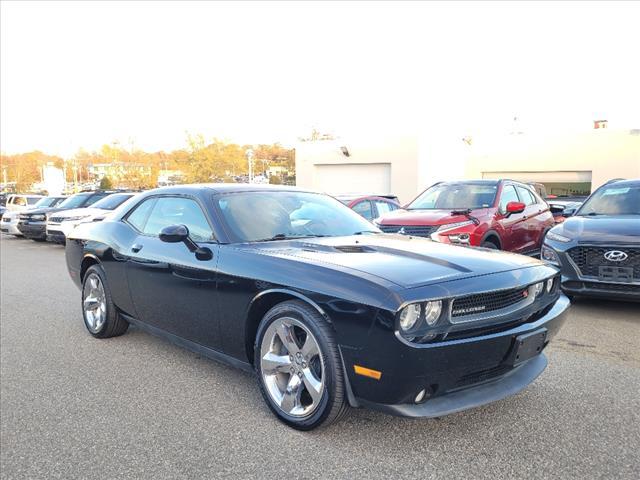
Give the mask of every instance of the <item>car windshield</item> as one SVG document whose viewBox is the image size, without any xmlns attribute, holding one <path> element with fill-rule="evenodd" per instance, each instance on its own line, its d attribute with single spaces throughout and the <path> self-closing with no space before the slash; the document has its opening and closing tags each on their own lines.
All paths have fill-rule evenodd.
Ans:
<svg viewBox="0 0 640 480">
<path fill-rule="evenodd" d="M 107 210 L 113 210 L 119 206 L 127 200 L 133 196 L 133 194 L 123 193 L 121 194 L 113 194 L 106 197 L 93 204 L 92 207 Z"/>
<path fill-rule="evenodd" d="M 292 191 L 274 191 L 270 192 L 241 192 L 219 195 L 215 200 L 217 208 L 234 240 L 238 242 L 247 242 L 323 236 L 345 236 L 368 232 L 380 234 L 380 230 L 337 200 L 327 195 Z"/>
<path fill-rule="evenodd" d="M 34 207 L 39 208 L 44 208 L 52 206 L 57 201 L 56 197 L 46 197 L 39 199 L 34 205 Z"/>
<path fill-rule="evenodd" d="M 459 183 L 449 184 L 445 183 L 432 186 L 424 192 L 408 206 L 408 210 L 427 209 L 432 209 L 457 210 L 487 208 L 491 207 L 494 203 L 498 185 L 492 184 L 468 183 Z"/>
<path fill-rule="evenodd" d="M 603 188 L 595 192 L 583 205 L 577 213 L 577 215 L 582 216 L 612 215 L 640 215 L 640 185 L 632 185 L 620 186 L 612 185 Z"/>
<path fill-rule="evenodd" d="M 60 204 L 59 205 L 60 208 L 70 209 L 79 207 L 83 205 L 87 199 L 91 194 L 77 194 L 70 197 Z"/>
</svg>

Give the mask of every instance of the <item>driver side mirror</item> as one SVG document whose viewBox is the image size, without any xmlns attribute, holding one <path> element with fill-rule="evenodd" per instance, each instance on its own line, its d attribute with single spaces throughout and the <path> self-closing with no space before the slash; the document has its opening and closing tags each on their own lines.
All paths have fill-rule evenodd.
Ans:
<svg viewBox="0 0 640 480">
<path fill-rule="evenodd" d="M 520 202 L 515 202 L 511 201 L 513 202 L 508 202 L 506 206 L 506 215 L 509 216 L 512 214 L 516 214 L 524 212 L 526 206 L 524 203 Z"/>
<path fill-rule="evenodd" d="M 189 233 L 189 228 L 185 225 L 170 225 L 162 229 L 159 235 L 160 241 L 167 243 L 184 243 L 190 252 L 194 253 L 198 260 L 210 260 L 213 256 L 212 251 L 206 247 L 201 247 L 190 238 Z"/>
</svg>

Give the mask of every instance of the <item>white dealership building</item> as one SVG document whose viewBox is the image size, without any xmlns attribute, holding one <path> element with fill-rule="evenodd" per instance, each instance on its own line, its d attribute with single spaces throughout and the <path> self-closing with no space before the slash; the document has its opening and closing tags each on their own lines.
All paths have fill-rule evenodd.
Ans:
<svg viewBox="0 0 640 480">
<path fill-rule="evenodd" d="M 640 129 L 597 128 L 575 132 L 534 134 L 517 132 L 504 135 L 482 136 L 440 135 L 431 130 L 430 135 L 373 133 L 299 142 L 296 147 L 296 182 L 298 186 L 336 194 L 346 193 L 395 194 L 404 202 L 408 202 L 429 185 L 444 180 L 490 178 L 508 178 L 545 184 L 549 193 L 557 194 L 588 193 L 611 178 L 640 178 Z"/>
</svg>

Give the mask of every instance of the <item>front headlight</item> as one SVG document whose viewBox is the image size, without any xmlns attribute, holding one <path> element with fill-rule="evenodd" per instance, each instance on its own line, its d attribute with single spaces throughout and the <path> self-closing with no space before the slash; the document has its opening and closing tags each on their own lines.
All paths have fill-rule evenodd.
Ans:
<svg viewBox="0 0 640 480">
<path fill-rule="evenodd" d="M 540 282 L 533 285 L 533 289 L 534 297 L 537 298 L 544 290 L 544 282 Z"/>
<path fill-rule="evenodd" d="M 548 246 L 543 244 L 541 251 L 541 259 L 552 264 L 560 266 L 560 261 L 557 253 L 553 249 Z"/>
<path fill-rule="evenodd" d="M 437 233 L 441 233 L 447 231 L 471 225 L 475 224 L 474 223 L 474 222 L 470 220 L 466 221 L 465 221 L 453 223 L 442 225 L 436 230 Z"/>
<path fill-rule="evenodd" d="M 571 238 L 549 231 L 546 236 L 548 239 L 561 242 L 566 243 L 571 241 Z"/>
<path fill-rule="evenodd" d="M 400 316 L 400 328 L 405 332 L 410 331 L 416 324 L 420 317 L 420 313 L 421 309 L 419 304 L 411 304 L 406 307 L 401 311 Z"/>
<path fill-rule="evenodd" d="M 62 218 L 62 222 L 69 221 L 76 221 L 84 219 L 90 216 L 88 215 L 80 215 L 82 216 L 77 216 Z"/>
<path fill-rule="evenodd" d="M 32 220 L 37 221 L 42 221 L 46 219 L 46 216 L 43 214 L 39 214 L 37 215 L 33 215 L 31 218 Z"/>
<path fill-rule="evenodd" d="M 551 293 L 551 292 L 553 288 L 554 280 L 553 278 L 549 278 L 546 282 L 546 289 L 547 293 Z"/>
<path fill-rule="evenodd" d="M 434 337 L 429 331 L 430 327 L 435 326 L 441 317 L 443 309 L 443 302 L 439 300 L 430 301 L 410 304 L 402 309 L 399 314 L 399 331 L 407 340 L 412 341 L 417 338 L 424 339 Z"/>
</svg>

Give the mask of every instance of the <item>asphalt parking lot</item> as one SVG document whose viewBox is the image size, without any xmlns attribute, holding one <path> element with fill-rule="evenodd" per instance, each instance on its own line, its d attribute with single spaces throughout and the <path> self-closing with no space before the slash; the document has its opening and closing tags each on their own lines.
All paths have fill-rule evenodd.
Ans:
<svg viewBox="0 0 640 480">
<path fill-rule="evenodd" d="M 89 336 L 81 321 L 79 293 L 67 275 L 62 247 L 3 236 L 0 247 L 2 297 L 0 328 L 1 392 L 1 478 L 8 478 L 285 478 L 559 478 L 640 478 L 640 305 L 580 299 L 572 308 L 569 320 L 548 351 L 550 366 L 540 379 L 519 395 L 472 411 L 434 420 L 407 420 L 364 410 L 353 411 L 346 419 L 326 429 L 304 434 L 281 425 L 264 405 L 253 376 L 209 360 L 131 327 L 123 337 L 100 341 Z"/>
</svg>

